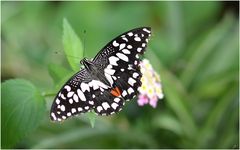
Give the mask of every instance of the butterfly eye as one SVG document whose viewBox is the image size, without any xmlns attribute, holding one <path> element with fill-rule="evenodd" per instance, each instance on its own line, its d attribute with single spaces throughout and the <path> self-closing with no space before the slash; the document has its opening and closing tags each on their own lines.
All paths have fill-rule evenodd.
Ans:
<svg viewBox="0 0 240 150">
<path fill-rule="evenodd" d="M 80 64 L 85 65 L 83 64 L 88 61 L 87 60 L 86 58 L 82 58 L 84 59 L 80 60 Z"/>
<path fill-rule="evenodd" d="M 81 61 L 80 59 L 80 64 L 84 65 L 83 64 L 84 59 L 82 59 Z"/>
</svg>

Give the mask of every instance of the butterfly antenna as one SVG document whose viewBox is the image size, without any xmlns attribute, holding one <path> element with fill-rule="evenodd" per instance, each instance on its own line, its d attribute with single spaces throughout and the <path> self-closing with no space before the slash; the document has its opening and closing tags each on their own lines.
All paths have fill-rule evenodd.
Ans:
<svg viewBox="0 0 240 150">
<path fill-rule="evenodd" d="M 86 44 L 85 45 L 86 37 L 86 30 L 84 30 L 83 33 L 84 33 L 83 40 L 83 56 L 85 56 L 85 52 Z"/>
<path fill-rule="evenodd" d="M 58 51 L 54 51 L 54 54 L 59 55 L 61 55 L 67 57 L 71 57 L 79 60 L 80 58 L 75 56 L 63 54 L 62 52 Z"/>
</svg>

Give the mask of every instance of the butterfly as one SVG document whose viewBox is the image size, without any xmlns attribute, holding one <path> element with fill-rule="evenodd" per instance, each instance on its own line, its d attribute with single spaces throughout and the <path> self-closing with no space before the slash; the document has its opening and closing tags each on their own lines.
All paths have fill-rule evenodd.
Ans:
<svg viewBox="0 0 240 150">
<path fill-rule="evenodd" d="M 151 34 L 151 27 L 142 27 L 140 28 L 136 28 L 122 34 L 111 41 L 99 51 L 97 55 L 91 60 L 85 58 L 79 62 L 85 67 L 72 76 L 63 86 L 56 96 L 51 107 L 50 118 L 54 121 L 61 121 L 73 116 L 88 112 L 93 111 L 98 115 L 111 115 L 120 111 L 121 111 L 126 101 L 133 99 L 138 93 L 138 88 L 142 85 L 140 80 L 142 76 L 139 65 L 140 61 L 139 55 L 143 54 L 147 46 L 148 41 Z"/>
</svg>

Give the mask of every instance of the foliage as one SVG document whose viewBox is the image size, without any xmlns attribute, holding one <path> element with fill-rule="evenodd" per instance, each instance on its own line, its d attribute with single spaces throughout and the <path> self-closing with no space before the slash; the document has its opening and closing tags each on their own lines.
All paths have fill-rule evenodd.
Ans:
<svg viewBox="0 0 240 150">
<path fill-rule="evenodd" d="M 13 78 L 24 78 L 30 81 L 20 79 L 8 80 L 1 84 L 2 102 L 2 148 L 238 148 L 239 99 L 238 95 L 239 71 L 238 61 L 239 57 L 238 51 L 239 21 L 231 12 L 224 11 L 222 2 L 197 2 L 2 2 L 2 80 Z M 69 120 L 59 124 L 50 122 L 49 115 L 50 106 L 56 93 L 66 80 L 78 70 L 80 60 L 84 56 L 92 58 L 106 43 L 120 33 L 139 26 L 151 26 L 153 30 L 153 36 L 145 56 L 161 76 L 165 98 L 159 102 L 156 110 L 149 106 L 139 107 L 136 100 L 129 101 L 121 113 L 108 117 L 96 117 L 90 113 Z M 67 59 L 58 54 L 54 54 L 55 50 L 63 51 L 66 55 Z M 63 47 L 60 46 L 62 33 L 63 35 Z M 62 30 L 61 23 L 63 18 L 68 18 L 64 20 Z M 85 41 L 83 46 L 81 39 Z M 88 32 L 84 35 L 83 30 Z"/>
<path fill-rule="evenodd" d="M 78 56 L 81 60 L 83 57 L 83 50 L 82 43 L 76 34 L 72 29 L 67 20 L 65 19 L 64 18 L 63 25 L 63 39 L 64 51 L 66 55 L 69 63 L 72 69 L 75 70 L 79 70 L 79 66 L 75 64 L 77 64 L 76 59 L 71 58 L 73 57 L 68 57 L 69 56 Z"/>
<path fill-rule="evenodd" d="M 22 137 L 30 132 L 39 126 L 41 120 L 45 114 L 45 102 L 43 98 L 40 94 L 36 87 L 27 81 L 25 80 L 16 79 L 14 80 L 9 80 L 3 83 L 2 86 L 2 123 L 1 129 L 2 133 L 2 147 L 6 148 L 10 147 L 18 142 Z"/>
</svg>

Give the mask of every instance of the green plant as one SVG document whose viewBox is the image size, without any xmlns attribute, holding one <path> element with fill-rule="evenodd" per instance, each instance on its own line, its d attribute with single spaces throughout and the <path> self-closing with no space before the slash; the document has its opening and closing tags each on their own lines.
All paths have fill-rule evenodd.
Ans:
<svg viewBox="0 0 240 150">
<path fill-rule="evenodd" d="M 2 83 L 2 148 L 144 148 L 239 148 L 239 70 L 239 19 L 234 14 L 232 10 L 226 8 L 227 2 L 169 2 L 164 2 L 35 2 L 2 2 L 2 80 L 7 80 Z M 163 85 L 164 100 L 159 101 L 156 110 L 148 106 L 139 107 L 135 100 L 130 101 L 118 115 L 107 117 L 100 117 L 81 115 L 60 124 L 49 122 L 49 113 L 50 107 L 56 93 L 68 78 L 75 73 L 79 66 L 79 61 L 83 56 L 81 40 L 76 36 L 83 37 L 82 30 L 86 30 L 84 56 L 91 58 L 111 39 L 116 35 L 126 30 L 141 26 L 152 26 L 153 34 L 144 58 L 148 58 L 156 71 L 160 74 Z M 58 28 L 61 24 L 63 17 L 67 17 L 75 32 L 71 29 L 69 24 L 65 21 L 64 25 L 67 30 L 64 45 L 73 51 L 61 47 L 62 28 Z M 53 51 L 64 49 L 67 59 L 57 54 L 52 55 Z M 19 89 L 24 89 L 33 93 L 29 98 L 19 98 L 27 95 Z M 28 127 L 26 121 L 22 114 L 33 118 Z M 18 105 L 24 106 L 26 101 L 27 104 L 21 113 L 21 107 L 17 107 L 18 113 L 12 110 Z M 17 126 L 5 120 L 9 117 L 12 123 L 18 122 L 21 126 Z M 29 80 L 13 80 L 8 78 L 23 78 Z M 15 135 L 6 135 L 9 131 L 14 131 Z M 31 108 L 38 110 L 34 114 L 30 112 Z M 90 126 L 89 121 L 90 117 L 94 127 Z M 13 113 L 18 119 L 11 118 Z M 78 51 L 74 51 L 74 44 Z M 53 78 L 53 84 L 49 75 Z"/>
<path fill-rule="evenodd" d="M 2 127 L 3 136 L 2 145 L 3 148 L 10 148 L 14 146 L 19 140 L 38 127 L 41 122 L 41 120 L 45 114 L 46 109 L 44 97 L 56 95 L 56 90 L 61 86 L 62 86 L 67 79 L 66 77 L 72 76 L 74 70 L 78 70 L 80 66 L 76 65 L 76 60 L 71 57 L 67 57 L 70 65 L 73 71 L 68 71 L 68 69 L 56 64 L 49 64 L 49 73 L 54 81 L 56 86 L 55 92 L 45 92 L 43 91 L 40 95 L 39 89 L 35 86 L 29 81 L 22 79 L 16 79 L 8 80 L 2 84 L 2 94 L 3 98 L 4 98 L 2 102 L 3 106 L 2 113 L 4 123 Z M 71 27 L 66 19 L 64 19 L 63 24 L 63 39 L 64 51 L 67 56 L 78 56 L 81 60 L 83 56 L 83 49 L 81 41 Z M 94 127 L 95 117 L 90 112 L 88 118 L 89 116 L 91 126 Z"/>
</svg>

